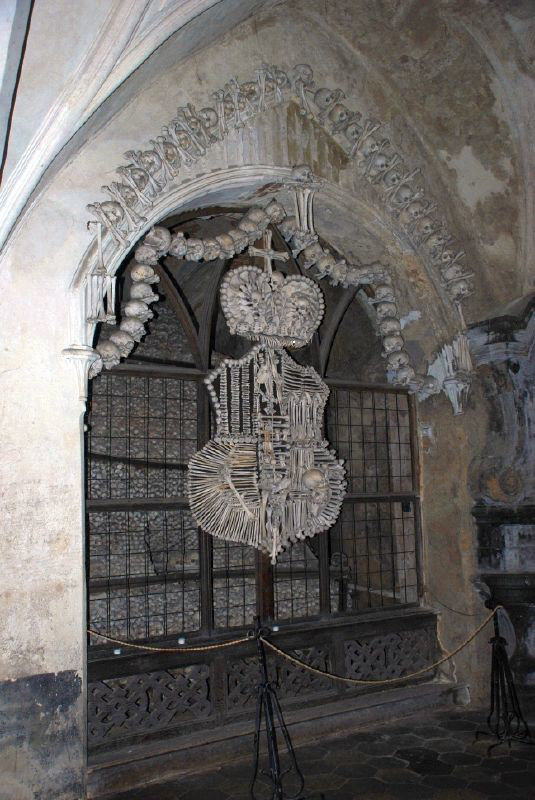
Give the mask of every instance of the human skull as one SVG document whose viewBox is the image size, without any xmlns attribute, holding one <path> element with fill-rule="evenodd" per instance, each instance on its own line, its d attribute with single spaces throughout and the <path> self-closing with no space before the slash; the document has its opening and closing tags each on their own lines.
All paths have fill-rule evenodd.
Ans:
<svg viewBox="0 0 535 800">
<path fill-rule="evenodd" d="M 308 246 L 316 241 L 317 241 L 317 236 L 307 231 L 296 230 L 292 239 L 292 253 L 295 257 Z"/>
<path fill-rule="evenodd" d="M 410 365 L 406 365 L 401 367 L 395 374 L 392 379 L 392 384 L 400 386 L 408 386 L 412 383 L 414 379 L 416 374 L 414 369 Z"/>
<path fill-rule="evenodd" d="M 425 206 L 419 201 L 415 201 L 408 206 L 407 211 L 408 216 L 413 220 L 417 220 L 424 214 L 425 210 Z"/>
<path fill-rule="evenodd" d="M 374 292 L 374 301 L 377 302 L 383 301 L 391 303 L 395 303 L 395 300 L 392 285 L 385 283 L 376 286 Z"/>
<path fill-rule="evenodd" d="M 141 244 L 136 248 L 135 253 L 135 258 L 137 262 L 150 266 L 158 264 L 159 255 L 157 250 L 153 247 L 146 244 Z"/>
<path fill-rule="evenodd" d="M 246 234 L 248 239 L 249 245 L 253 245 L 260 237 L 263 231 L 258 225 L 246 216 L 240 220 L 237 227 L 241 230 Z"/>
<path fill-rule="evenodd" d="M 210 107 L 206 107 L 201 109 L 198 113 L 200 118 L 207 129 L 212 129 L 218 124 L 219 118 L 216 110 Z"/>
<path fill-rule="evenodd" d="M 414 190 L 406 184 L 404 184 L 394 193 L 395 201 L 401 205 L 408 203 L 414 196 Z"/>
<path fill-rule="evenodd" d="M 401 178 L 401 173 L 399 169 L 391 169 L 385 173 L 382 179 L 387 189 L 392 189 L 400 184 Z"/>
<path fill-rule="evenodd" d="M 137 319 L 133 317 L 127 317 L 121 321 L 120 329 L 128 334 L 133 338 L 135 342 L 139 342 L 145 334 L 145 329 L 143 324 Z"/>
<path fill-rule="evenodd" d="M 155 302 L 159 299 L 158 295 L 152 291 L 149 284 L 142 282 L 137 282 L 132 284 L 130 292 L 130 300 L 140 300 L 145 303 L 149 304 Z"/>
<path fill-rule="evenodd" d="M 387 357 L 387 361 L 388 369 L 396 371 L 410 364 L 410 360 L 408 355 L 404 350 L 390 352 Z"/>
<path fill-rule="evenodd" d="M 449 293 L 454 301 L 458 301 L 472 294 L 473 290 L 468 281 L 463 279 L 451 284 L 448 288 Z"/>
<path fill-rule="evenodd" d="M 440 393 L 440 383 L 437 378 L 431 375 L 421 376 L 422 379 L 417 389 L 419 400 L 423 400 L 432 395 Z"/>
<path fill-rule="evenodd" d="M 109 220 L 111 224 L 116 225 L 122 221 L 124 217 L 124 210 L 118 202 L 114 201 L 105 201 L 100 204 L 100 208 L 105 217 Z"/>
<path fill-rule="evenodd" d="M 114 343 L 108 340 L 104 340 L 97 345 L 96 349 L 102 360 L 103 365 L 106 369 L 110 369 L 119 364 L 120 363 L 121 355 L 119 350 Z"/>
<path fill-rule="evenodd" d="M 291 76 L 294 83 L 298 81 L 305 86 L 312 86 L 314 82 L 313 77 L 313 71 L 310 65 L 306 64 L 300 64 L 296 65 L 292 71 Z"/>
<path fill-rule="evenodd" d="M 365 138 L 361 145 L 359 149 L 359 153 L 364 161 L 378 151 L 379 147 L 379 141 L 372 136 L 370 136 Z"/>
<path fill-rule="evenodd" d="M 136 343 L 134 339 L 127 331 L 117 328 L 110 336 L 110 341 L 116 346 L 120 353 L 121 357 L 127 358 Z"/>
<path fill-rule="evenodd" d="M 401 324 L 398 318 L 393 317 L 389 317 L 381 320 L 378 326 L 378 331 L 380 335 L 384 337 L 388 335 L 396 335 L 400 334 L 401 330 Z"/>
<path fill-rule="evenodd" d="M 319 88 L 314 95 L 314 102 L 321 111 L 326 111 L 345 96 L 340 89 L 333 90 L 326 88 Z"/>
<path fill-rule="evenodd" d="M 221 234 L 215 237 L 220 246 L 221 250 L 221 257 L 225 259 L 229 259 L 233 257 L 235 253 L 234 245 L 234 241 L 232 237 L 228 234 Z M 241 235 L 246 235 L 244 231 Z"/>
<path fill-rule="evenodd" d="M 184 235 L 182 232 L 178 232 L 172 239 L 168 249 L 168 253 L 176 258 L 184 258 L 186 253 L 187 247 L 187 243 Z"/>
<path fill-rule="evenodd" d="M 350 113 L 348 108 L 344 105 L 340 103 L 336 103 L 328 114 L 329 120 L 332 124 L 333 129 L 340 129 L 340 127 L 344 125 L 344 123 L 348 122 L 350 118 Z"/>
<path fill-rule="evenodd" d="M 313 180 L 313 175 L 312 170 L 310 166 L 305 164 L 296 165 L 292 168 L 291 172 L 291 176 L 292 180 L 296 181 L 305 182 L 309 182 Z"/>
<path fill-rule="evenodd" d="M 463 264 L 456 262 L 442 271 L 442 276 L 445 281 L 448 282 L 461 278 L 465 272 L 465 268 Z"/>
<path fill-rule="evenodd" d="M 329 275 L 336 262 L 334 257 L 327 251 L 323 251 L 323 255 L 320 257 L 316 263 L 316 268 L 321 272 L 327 272 Z"/>
<path fill-rule="evenodd" d="M 318 242 L 315 242 L 305 248 L 303 252 L 304 260 L 303 268 L 307 269 L 314 265 L 324 254 L 323 248 L 321 246 Z"/>
<path fill-rule="evenodd" d="M 285 216 L 285 212 L 284 208 L 281 203 L 273 199 L 267 205 L 264 210 L 267 215 L 272 223 L 277 225 L 282 222 Z"/>
<path fill-rule="evenodd" d="M 134 318 L 144 323 L 153 318 L 153 314 L 147 304 L 139 300 L 130 300 L 124 304 L 124 313 L 126 317 Z"/>
<path fill-rule="evenodd" d="M 442 264 L 446 266 L 453 260 L 454 256 L 454 252 L 448 249 L 444 249 L 439 255 L 438 259 Z"/>
<path fill-rule="evenodd" d="M 147 172 L 143 169 L 136 167 L 129 166 L 127 168 L 138 190 L 143 191 L 147 186 L 149 180 Z"/>
<path fill-rule="evenodd" d="M 88 372 L 88 379 L 91 379 L 97 376 L 102 371 L 103 367 L 103 363 L 102 359 L 99 354 L 98 357 L 93 360 L 90 365 Z"/>
<path fill-rule="evenodd" d="M 140 162 L 144 168 L 152 175 L 156 174 L 161 169 L 162 165 L 162 161 L 160 157 L 156 151 L 151 150 L 141 152 L 140 157 Z"/>
<path fill-rule="evenodd" d="M 241 91 L 246 98 L 252 103 L 258 102 L 260 95 L 260 89 L 259 84 L 255 81 L 244 82 L 240 87 Z M 274 89 L 274 86 L 271 87 Z"/>
<path fill-rule="evenodd" d="M 381 301 L 375 305 L 375 310 L 379 321 L 388 317 L 395 317 L 397 314 L 397 309 L 394 303 L 385 301 Z"/>
<path fill-rule="evenodd" d="M 131 208 L 135 206 L 137 202 L 137 196 L 132 187 L 129 186 L 123 183 L 119 183 L 115 185 L 127 207 Z"/>
<path fill-rule="evenodd" d="M 204 261 L 211 261 L 215 260 L 219 258 L 221 254 L 221 249 L 220 245 L 215 238 L 209 238 L 204 240 Z"/>
<path fill-rule="evenodd" d="M 246 249 L 248 245 L 248 239 L 247 235 L 243 231 L 238 228 L 233 228 L 228 231 L 228 235 L 232 240 L 235 253 L 239 253 Z M 219 245 L 220 249 L 221 251 L 221 245 Z"/>
<path fill-rule="evenodd" d="M 403 349 L 404 344 L 404 340 L 401 336 L 397 334 L 393 334 L 384 337 L 382 342 L 384 351 L 383 355 L 387 356 L 392 353 L 397 352 Z"/>
<path fill-rule="evenodd" d="M 181 148 L 187 152 L 192 148 L 192 140 L 190 135 L 183 130 L 179 129 L 174 131 L 175 133 L 178 144 Z"/>
<path fill-rule="evenodd" d="M 305 487 L 312 490 L 322 488 L 327 484 L 326 474 L 321 470 L 317 468 L 310 468 L 303 473 L 302 480 Z"/>
<path fill-rule="evenodd" d="M 203 259 L 204 253 L 204 244 L 202 240 L 194 238 L 190 238 L 186 240 L 186 253 L 185 258 L 190 261 L 199 261 Z"/>
<path fill-rule="evenodd" d="M 345 260 L 340 260 L 342 261 L 335 262 L 330 272 L 331 279 L 335 284 L 339 283 L 343 283 L 346 281 L 348 274 L 348 266 Z"/>
<path fill-rule="evenodd" d="M 347 141 L 351 144 L 353 144 L 358 141 L 359 138 L 362 133 L 362 127 L 355 121 L 351 121 L 344 129 L 344 135 Z"/>
<path fill-rule="evenodd" d="M 292 238 L 297 230 L 298 224 L 295 216 L 290 216 L 283 219 L 281 223 L 278 225 L 278 229 L 281 234 L 287 243 L 292 239 Z"/>
<path fill-rule="evenodd" d="M 134 263 L 130 270 L 130 278 L 134 283 L 141 282 L 148 284 L 158 283 L 160 279 L 158 275 L 156 275 L 152 267 L 148 265 Z"/>
<path fill-rule="evenodd" d="M 382 153 L 378 153 L 372 160 L 370 168 L 370 174 L 374 175 L 378 175 L 386 170 L 390 166 L 390 161 L 386 154 Z"/>
<path fill-rule="evenodd" d="M 260 229 L 264 230 L 270 224 L 270 219 L 264 208 L 258 207 L 251 207 L 247 213 L 245 217 L 257 225 Z"/>
<path fill-rule="evenodd" d="M 431 237 L 437 226 L 437 222 L 432 218 L 427 216 L 420 219 L 417 224 L 416 229 L 417 234 L 422 238 Z"/>
<path fill-rule="evenodd" d="M 431 234 L 427 240 L 427 246 L 432 250 L 436 250 L 446 244 L 447 238 L 447 234 L 443 231 L 435 231 L 436 224 L 432 226 L 429 232 Z"/>
<path fill-rule="evenodd" d="M 171 234 L 167 228 L 160 226 L 155 226 L 147 233 L 144 239 L 144 244 L 154 248 L 161 256 L 168 251 L 172 239 Z"/>
</svg>

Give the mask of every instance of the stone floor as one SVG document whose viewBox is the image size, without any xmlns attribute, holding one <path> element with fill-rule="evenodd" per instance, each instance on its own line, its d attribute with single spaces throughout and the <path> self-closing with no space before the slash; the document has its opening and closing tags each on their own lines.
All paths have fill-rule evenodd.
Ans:
<svg viewBox="0 0 535 800">
<path fill-rule="evenodd" d="M 302 797 L 310 800 L 373 800 L 458 800 L 535 798 L 535 747 L 515 744 L 510 752 L 505 745 L 495 748 L 489 758 L 487 752 L 488 740 L 473 741 L 477 728 L 484 728 L 484 713 L 470 710 L 450 710 L 403 718 L 343 737 L 303 746 L 297 749 L 297 758 L 306 781 Z M 149 787 L 119 794 L 108 800 L 241 800 L 247 798 L 251 764 L 246 761 Z M 259 787 L 258 798 L 270 797 Z"/>
</svg>

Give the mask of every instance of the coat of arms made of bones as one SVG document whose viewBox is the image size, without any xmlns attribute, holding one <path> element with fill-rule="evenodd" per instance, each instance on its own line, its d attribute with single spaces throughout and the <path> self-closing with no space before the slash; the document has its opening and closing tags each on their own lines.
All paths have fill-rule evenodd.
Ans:
<svg viewBox="0 0 535 800">
<path fill-rule="evenodd" d="M 264 269 L 252 265 L 240 266 L 228 272 L 221 285 L 221 304 L 230 330 L 258 343 L 241 359 L 226 359 L 205 379 L 216 416 L 216 434 L 189 462 L 188 492 L 192 514 L 202 529 L 219 538 L 253 546 L 269 554 L 274 564 L 280 552 L 292 544 L 330 528 L 337 519 L 345 492 L 344 468 L 322 436 L 324 411 L 330 391 L 314 369 L 297 364 L 283 348 L 300 348 L 309 342 L 322 319 L 324 308 L 323 296 L 315 282 L 302 276 L 286 276 L 272 269 L 272 260 L 287 260 L 288 254 L 271 251 L 271 230 L 264 235 L 265 249 L 249 248 L 249 254 L 265 257 Z"/>
</svg>

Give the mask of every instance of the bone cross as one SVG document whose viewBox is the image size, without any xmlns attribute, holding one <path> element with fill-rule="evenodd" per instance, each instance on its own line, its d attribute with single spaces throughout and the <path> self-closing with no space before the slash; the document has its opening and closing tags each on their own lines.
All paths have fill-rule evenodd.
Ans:
<svg viewBox="0 0 535 800">
<path fill-rule="evenodd" d="M 250 245 L 248 249 L 248 255 L 262 257 L 264 260 L 264 268 L 267 275 L 271 277 L 272 273 L 272 261 L 285 261 L 289 259 L 289 254 L 284 252 L 276 252 L 271 247 L 272 231 L 268 229 L 263 235 L 264 248 L 257 248 Z"/>
</svg>

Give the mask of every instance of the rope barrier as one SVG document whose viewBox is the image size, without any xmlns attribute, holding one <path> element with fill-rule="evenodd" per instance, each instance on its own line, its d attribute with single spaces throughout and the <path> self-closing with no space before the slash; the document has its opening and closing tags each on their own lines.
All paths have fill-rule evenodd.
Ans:
<svg viewBox="0 0 535 800">
<path fill-rule="evenodd" d="M 452 651 L 448 653 L 432 664 L 410 674 L 394 678 L 374 680 L 358 679 L 334 674 L 312 666 L 288 653 L 262 636 L 259 637 L 263 643 L 280 656 L 293 663 L 315 674 L 337 681 L 359 685 L 383 685 L 401 682 L 417 677 L 433 670 L 453 657 L 470 644 L 494 617 L 497 612 L 503 606 L 497 606 L 468 638 Z M 89 634 L 113 643 L 138 650 L 156 652 L 181 652 L 204 652 L 233 646 L 251 641 L 251 635 L 232 640 L 215 644 L 195 647 L 184 646 L 176 647 L 160 647 L 136 644 L 101 634 L 91 629 L 87 629 Z"/>
<path fill-rule="evenodd" d="M 358 679 L 337 675 L 309 665 L 278 647 L 268 640 L 262 637 L 260 637 L 265 645 L 278 654 L 297 665 L 314 673 L 330 679 L 357 685 L 383 685 L 401 682 L 424 674 L 434 669 L 456 655 L 477 637 L 477 636 L 493 618 L 497 612 L 503 606 L 497 606 L 471 635 L 460 645 L 452 651 L 448 653 L 432 664 L 415 672 L 399 677 L 387 679 L 372 680 Z"/>
<path fill-rule="evenodd" d="M 162 652 L 203 652 L 228 647 L 244 643 L 250 641 L 250 637 L 245 637 L 216 644 L 193 647 L 179 646 L 181 647 L 158 647 L 147 645 L 140 645 L 107 636 L 99 633 L 89 628 L 88 633 L 95 636 L 113 643 L 132 648 L 145 651 Z"/>
</svg>

